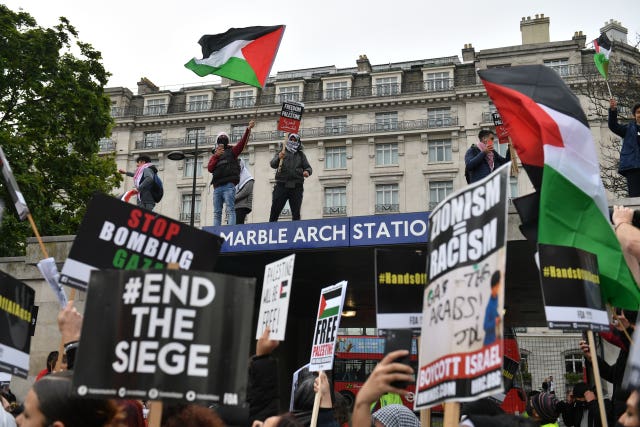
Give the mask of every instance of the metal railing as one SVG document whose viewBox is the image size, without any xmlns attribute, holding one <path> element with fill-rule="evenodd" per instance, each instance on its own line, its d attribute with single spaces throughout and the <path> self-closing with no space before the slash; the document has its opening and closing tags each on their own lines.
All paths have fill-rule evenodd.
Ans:
<svg viewBox="0 0 640 427">
<path fill-rule="evenodd" d="M 399 206 L 399 204 L 376 204 L 375 207 L 375 212 L 378 213 L 398 212 L 400 211 Z"/>
<path fill-rule="evenodd" d="M 189 223 L 191 219 L 191 213 L 189 212 L 180 212 L 179 215 L 179 221 L 187 223 Z M 200 222 L 200 213 L 195 213 L 194 216 L 194 221 Z"/>
<path fill-rule="evenodd" d="M 323 215 L 335 215 L 337 216 L 342 215 L 346 215 L 346 211 L 347 207 L 345 206 L 337 206 L 329 207 L 325 206 L 324 208 L 323 206 Z"/>
</svg>

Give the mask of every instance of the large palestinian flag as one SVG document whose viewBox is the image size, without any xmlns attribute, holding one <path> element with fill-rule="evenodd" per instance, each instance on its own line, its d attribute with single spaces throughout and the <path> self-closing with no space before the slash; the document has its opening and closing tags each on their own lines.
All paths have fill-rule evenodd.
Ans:
<svg viewBox="0 0 640 427">
<path fill-rule="evenodd" d="M 496 106 L 511 137 L 520 159 L 532 171 L 542 172 L 539 208 L 538 243 L 576 247 L 597 255 L 602 293 L 605 300 L 616 307 L 637 310 L 640 303 L 640 293 L 625 262 L 620 245 L 609 221 L 608 207 L 604 188 L 601 180 L 597 153 L 587 120 L 578 100 L 555 71 L 542 65 L 531 65 L 478 71 L 487 91 Z"/>
<path fill-rule="evenodd" d="M 194 58 L 184 66 L 202 77 L 212 74 L 224 77 L 256 87 L 263 87 L 268 77 L 286 26 L 279 25 L 277 26 L 258 26 L 242 28 L 232 28 L 224 33 L 213 35 L 203 35 L 198 42 L 202 47 L 202 59 Z"/>
</svg>

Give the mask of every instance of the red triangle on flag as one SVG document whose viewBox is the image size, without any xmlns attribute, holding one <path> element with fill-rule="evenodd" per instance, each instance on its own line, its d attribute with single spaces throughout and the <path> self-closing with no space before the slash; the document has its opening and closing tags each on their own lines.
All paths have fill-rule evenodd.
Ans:
<svg viewBox="0 0 640 427">
<path fill-rule="evenodd" d="M 321 295 L 318 316 L 319 318 L 322 313 L 323 313 L 327 305 L 324 295 Z"/>
<path fill-rule="evenodd" d="M 258 80 L 263 88 L 270 72 L 284 32 L 285 26 L 282 26 L 277 30 L 256 39 L 241 49 L 246 60 L 254 71 Z"/>
</svg>

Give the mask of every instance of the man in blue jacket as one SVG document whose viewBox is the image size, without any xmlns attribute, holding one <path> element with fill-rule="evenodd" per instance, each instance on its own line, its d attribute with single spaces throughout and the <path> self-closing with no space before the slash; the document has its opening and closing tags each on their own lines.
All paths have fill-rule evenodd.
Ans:
<svg viewBox="0 0 640 427">
<path fill-rule="evenodd" d="M 495 134 L 488 130 L 481 130 L 478 135 L 479 142 L 471 146 L 465 154 L 465 176 L 467 179 L 467 183 L 471 183 L 476 182 L 487 176 L 493 172 L 493 170 L 506 163 L 510 160 L 510 150 L 507 150 L 506 157 L 502 157 L 498 152 L 494 150 L 494 146 Z"/>
<path fill-rule="evenodd" d="M 632 112 L 635 120 L 625 125 L 619 124 L 617 120 L 617 102 L 613 97 L 610 101 L 610 107 L 608 117 L 608 128 L 615 134 L 623 138 L 618 171 L 622 175 L 627 179 L 628 197 L 636 197 L 640 196 L 640 103 L 634 105 Z"/>
</svg>

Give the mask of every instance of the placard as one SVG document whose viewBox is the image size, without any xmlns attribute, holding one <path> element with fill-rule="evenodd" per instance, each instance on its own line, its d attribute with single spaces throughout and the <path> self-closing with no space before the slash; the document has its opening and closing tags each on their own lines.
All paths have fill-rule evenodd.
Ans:
<svg viewBox="0 0 640 427">
<path fill-rule="evenodd" d="M 273 340 L 284 341 L 285 337 L 289 303 L 292 291 L 292 281 L 295 258 L 295 254 L 266 265 L 264 275 L 260 309 L 256 331 L 256 339 L 260 338 L 266 327 L 270 328 L 269 340 Z"/>
<path fill-rule="evenodd" d="M 88 397 L 169 400 L 238 406 L 245 402 L 247 378 L 247 362 L 251 341 L 255 279 L 237 277 L 210 272 L 168 270 L 155 272 L 147 270 L 104 270 L 92 272 L 87 297 L 82 333 L 75 364 L 74 389 L 78 395 Z"/>
<path fill-rule="evenodd" d="M 202 231 L 173 219 L 121 201 L 97 192 L 91 200 L 60 275 L 60 283 L 86 291 L 91 271 L 98 269 L 122 269 L 126 270 L 145 269 L 163 269 L 170 263 L 175 263 L 183 270 L 213 271 L 223 239 L 218 236 Z"/>
<path fill-rule="evenodd" d="M 290 101 L 284 101 L 283 104 L 280 117 L 277 126 L 277 130 L 292 133 L 298 133 L 304 110 L 304 104 L 300 102 Z"/>
<path fill-rule="evenodd" d="M 5 372 L 25 379 L 28 378 L 30 345 L 32 326 L 32 314 L 34 306 L 35 291 L 24 283 L 5 273 L 0 270 L 0 372 Z"/>
<path fill-rule="evenodd" d="M 320 298 L 316 323 L 314 330 L 309 368 L 311 372 L 332 370 L 336 342 L 347 285 L 347 281 L 343 281 L 335 285 L 323 288 L 320 294 Z"/>
<path fill-rule="evenodd" d="M 503 319 L 507 232 L 509 169 L 511 165 L 507 163 L 487 177 L 464 188 L 449 196 L 434 209 L 429 219 L 429 248 L 428 285 L 424 292 L 422 334 L 419 356 L 419 369 L 416 381 L 415 409 L 421 409 L 449 401 L 470 401 L 503 392 L 502 368 L 503 364 Z"/>
</svg>

